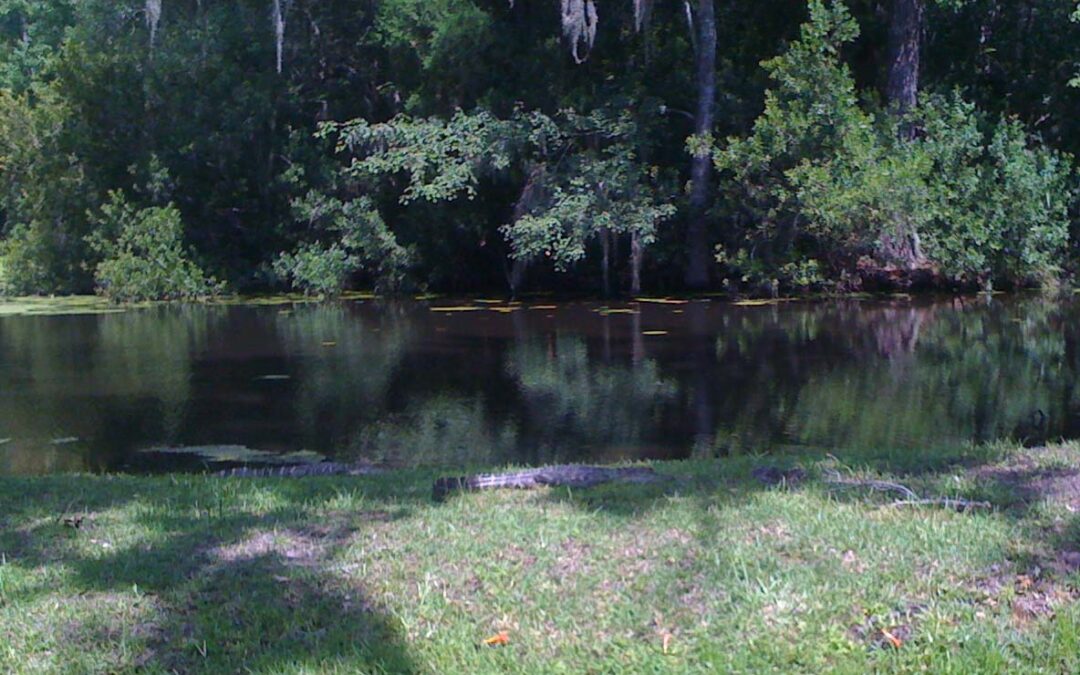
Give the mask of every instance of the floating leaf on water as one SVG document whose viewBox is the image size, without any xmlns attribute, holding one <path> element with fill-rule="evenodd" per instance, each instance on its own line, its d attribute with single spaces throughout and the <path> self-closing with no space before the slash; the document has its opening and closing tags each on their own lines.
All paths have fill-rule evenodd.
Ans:
<svg viewBox="0 0 1080 675">
<path fill-rule="evenodd" d="M 643 331 L 642 335 L 649 336 L 660 336 L 667 335 L 669 331 L 663 330 L 649 330 L 647 331 Z"/>
<path fill-rule="evenodd" d="M 597 310 L 601 315 L 622 314 L 632 315 L 641 313 L 637 310 L 628 308 L 604 308 Z"/>
<path fill-rule="evenodd" d="M 640 297 L 633 299 L 637 302 L 654 304 L 677 305 L 688 304 L 688 300 L 681 299 L 659 298 Z"/>
<path fill-rule="evenodd" d="M 77 437 L 72 436 L 70 437 L 62 437 L 56 438 L 51 440 L 50 443 L 54 445 L 64 445 L 76 443 L 81 440 Z"/>
<path fill-rule="evenodd" d="M 279 381 L 290 380 L 292 376 L 285 374 L 270 374 L 261 376 L 255 378 L 255 380 L 260 381 Z"/>
<path fill-rule="evenodd" d="M 337 345 L 337 341 L 324 341 L 320 344 L 324 347 L 333 347 Z"/>
<path fill-rule="evenodd" d="M 506 314 L 518 311 L 521 307 L 490 307 L 489 310 L 495 312 Z"/>
<path fill-rule="evenodd" d="M 378 296 L 374 292 L 368 291 L 347 291 L 341 294 L 340 298 L 347 301 L 362 300 L 369 300 L 374 299 Z"/>
<path fill-rule="evenodd" d="M 0 438 L 0 445 L 4 445 L 10 443 L 14 439 L 10 438 Z"/>
<path fill-rule="evenodd" d="M 430 307 L 431 311 L 444 312 L 461 312 L 478 311 L 484 308 L 473 306 L 443 306 L 439 307 Z"/>
<path fill-rule="evenodd" d="M 778 304 L 778 300 L 741 300 L 731 303 L 735 306 L 744 307 L 751 307 L 773 305 Z"/>
<path fill-rule="evenodd" d="M 555 305 L 533 305 L 528 307 L 528 309 L 533 310 L 556 310 L 558 307 Z"/>
<path fill-rule="evenodd" d="M 495 299 L 476 299 L 472 301 L 479 304 L 486 304 L 490 305 L 495 304 L 503 304 L 505 300 Z"/>
</svg>

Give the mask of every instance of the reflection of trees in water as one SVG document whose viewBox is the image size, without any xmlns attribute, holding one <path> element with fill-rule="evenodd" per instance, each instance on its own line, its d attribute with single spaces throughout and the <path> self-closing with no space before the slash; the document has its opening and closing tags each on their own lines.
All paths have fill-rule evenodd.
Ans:
<svg viewBox="0 0 1080 675">
<path fill-rule="evenodd" d="M 297 419 L 309 444 L 332 446 L 348 442 L 349 430 L 353 430 L 385 411 L 387 393 L 395 371 L 412 338 L 410 323 L 394 305 L 386 305 L 375 320 L 367 321 L 343 304 L 320 304 L 296 307 L 291 313 L 277 315 L 275 326 L 286 353 L 303 361 L 297 373 L 298 387 L 295 397 Z"/>
<path fill-rule="evenodd" d="M 0 348 L 5 357 L 0 366 L 0 380 L 15 383 L 15 390 L 0 398 L 0 435 L 14 438 L 2 455 L 19 466 L 5 467 L 6 471 L 25 473 L 102 467 L 127 450 L 135 435 L 146 432 L 169 440 L 179 431 L 190 394 L 191 357 L 205 346 L 210 323 L 223 311 L 218 308 L 175 306 L 112 314 L 34 318 L 20 317 L 0 322 Z M 57 445 L 49 441 L 61 437 L 78 437 L 77 443 Z"/>
<path fill-rule="evenodd" d="M 164 439 L 170 443 L 178 436 L 191 390 L 191 363 L 193 354 L 205 348 L 211 324 L 224 314 L 223 307 L 176 306 L 152 310 L 102 316 L 98 326 L 98 344 L 88 385 L 118 397 L 134 399 L 145 398 L 157 399 Z"/>
<path fill-rule="evenodd" d="M 389 416 L 367 426 L 356 435 L 350 447 L 350 454 L 374 461 L 407 464 L 465 466 L 471 464 L 498 464 L 515 461 L 518 436 L 516 428 L 511 422 L 493 422 L 489 420 L 483 402 L 477 398 L 469 399 L 447 396 L 435 396 L 413 406 L 407 411 Z"/>
<path fill-rule="evenodd" d="M 547 340 L 529 339 L 516 343 L 507 357 L 506 371 L 516 379 L 523 400 L 521 413 L 531 441 L 558 454 L 572 453 L 581 445 L 602 446 L 639 444 L 657 428 L 664 404 L 675 397 L 675 385 L 661 377 L 656 361 L 642 358 L 636 365 L 603 363 L 590 358 L 584 339 L 576 336 L 553 336 Z"/>
<path fill-rule="evenodd" d="M 935 304 L 873 302 L 749 308 L 692 303 L 664 320 L 670 335 L 644 339 L 641 315 L 605 318 L 600 326 L 574 322 L 555 330 L 530 325 L 525 311 L 514 314 L 508 327 L 497 317 L 432 318 L 426 308 L 388 305 L 375 311 L 349 304 L 298 306 L 288 313 L 205 307 L 167 307 L 121 314 L 73 317 L 19 317 L 0 321 L 0 437 L 15 439 L 0 448 L 0 472 L 116 468 L 126 452 L 151 442 L 188 442 L 205 427 L 209 442 L 234 442 L 234 422 L 245 422 L 264 438 L 281 439 L 284 446 L 412 463 L 471 464 L 617 458 L 641 454 L 660 455 L 697 444 L 706 452 L 764 451 L 784 444 L 875 449 L 913 448 L 1014 435 L 1030 438 L 1080 437 L 1080 323 L 1071 320 L 1078 304 L 966 298 Z M 288 373 L 294 379 L 273 384 L 253 379 L 269 373 Z M 53 445 L 49 441 L 72 435 L 83 441 Z"/>
<path fill-rule="evenodd" d="M 730 450 L 761 448 L 784 443 L 829 447 L 898 448 L 995 439 L 1007 436 L 1043 436 L 1062 433 L 1073 393 L 1072 383 L 1079 364 L 1065 358 L 1065 325 L 1060 307 L 1032 302 L 1006 304 L 973 299 L 959 299 L 948 305 L 824 308 L 755 318 L 717 339 L 724 368 L 742 368 L 742 374 L 725 370 L 723 379 L 729 388 L 733 377 L 745 383 L 735 388 L 748 393 L 742 400 L 726 399 L 719 444 Z"/>
</svg>

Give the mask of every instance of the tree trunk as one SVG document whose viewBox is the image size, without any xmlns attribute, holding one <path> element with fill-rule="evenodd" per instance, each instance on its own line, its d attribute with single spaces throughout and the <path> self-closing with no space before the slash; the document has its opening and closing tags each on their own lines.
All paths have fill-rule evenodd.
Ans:
<svg viewBox="0 0 1080 675">
<path fill-rule="evenodd" d="M 508 277 L 508 282 L 512 297 L 516 298 L 524 283 L 529 263 L 525 260 L 516 258 L 512 260 L 511 267 Z"/>
<path fill-rule="evenodd" d="M 610 231 L 605 228 L 600 231 L 600 236 L 602 248 L 602 289 L 604 298 L 610 297 L 610 260 L 611 238 Z"/>
<path fill-rule="evenodd" d="M 692 289 L 700 289 L 707 286 L 709 279 L 709 251 L 706 227 L 706 210 L 709 194 L 709 181 L 712 168 L 712 157 L 708 154 L 692 158 L 691 174 L 690 217 L 688 231 L 688 263 L 685 279 L 686 285 Z M 712 133 L 715 112 L 717 36 L 714 0 L 698 0 L 696 79 L 698 100 L 694 123 L 694 133 L 700 137 L 705 137 Z"/>
<path fill-rule="evenodd" d="M 633 296 L 638 296 L 641 292 L 641 269 L 644 253 L 642 244 L 638 232 L 631 233 L 631 286 L 630 291 Z"/>
<path fill-rule="evenodd" d="M 924 0 L 893 0 L 890 21 L 888 44 L 889 69 L 886 95 L 891 113 L 897 116 L 905 115 L 916 106 L 918 97 L 921 41 L 924 7 Z M 882 235 L 879 241 L 879 247 L 887 261 L 912 270 L 924 260 L 918 234 L 905 217 L 900 216 L 894 225 L 893 231 Z M 904 123 L 899 130 L 900 137 L 909 140 L 914 138 L 917 129 Z"/>
<path fill-rule="evenodd" d="M 888 40 L 889 73 L 886 93 L 889 105 L 894 114 L 903 115 L 916 106 L 919 86 L 921 36 L 924 10 L 924 0 L 893 0 Z"/>
</svg>

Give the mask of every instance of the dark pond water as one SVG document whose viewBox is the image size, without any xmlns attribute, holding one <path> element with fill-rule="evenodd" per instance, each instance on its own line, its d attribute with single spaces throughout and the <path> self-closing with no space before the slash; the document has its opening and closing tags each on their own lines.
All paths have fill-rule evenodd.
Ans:
<svg viewBox="0 0 1080 675">
<path fill-rule="evenodd" d="M 852 301 L 745 307 L 716 302 L 622 304 L 612 314 L 591 303 L 527 303 L 519 308 L 479 304 L 474 311 L 435 311 L 441 303 L 356 301 L 330 305 L 169 307 L 87 316 L 11 316 L 0 318 L 0 475 L 73 471 L 154 471 L 208 467 L 211 449 L 199 454 L 142 452 L 149 448 L 239 446 L 277 454 L 306 451 L 329 457 L 413 464 L 536 463 L 634 458 L 667 458 L 823 448 L 923 448 L 1017 436 L 1033 440 L 1080 436 L 1080 324 L 1080 304 L 1001 297 L 919 301 Z"/>
</svg>

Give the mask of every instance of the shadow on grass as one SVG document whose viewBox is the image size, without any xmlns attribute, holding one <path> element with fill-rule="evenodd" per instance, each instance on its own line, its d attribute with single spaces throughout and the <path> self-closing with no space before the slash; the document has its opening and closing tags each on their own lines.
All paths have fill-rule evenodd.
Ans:
<svg viewBox="0 0 1080 675">
<path fill-rule="evenodd" d="M 349 547 L 386 521 L 433 515 L 441 509 L 430 504 L 433 473 L 413 472 L 374 477 L 330 479 L 115 479 L 61 478 L 0 482 L 0 512 L 19 528 L 0 530 L 0 547 L 10 563 L 30 570 L 48 566 L 58 588 L 24 587 L 12 592 L 15 602 L 28 603 L 51 594 L 88 605 L 71 622 L 58 626 L 70 648 L 119 654 L 109 670 L 145 669 L 184 672 L 257 672 L 338 670 L 357 672 L 411 672 L 420 670 L 400 622 L 344 567 Z M 926 491 L 943 490 L 949 473 L 970 475 L 1004 455 L 1004 449 L 981 449 L 933 458 L 863 454 L 733 457 L 710 461 L 657 464 L 657 471 L 676 479 L 653 484 L 610 484 L 587 490 L 552 489 L 536 496 L 611 518 L 613 527 L 661 508 L 672 498 L 695 500 L 706 525 L 697 528 L 706 536 L 713 531 L 710 510 L 739 506 L 766 489 L 820 490 L 821 462 L 833 462 L 850 469 L 882 472 Z M 801 467 L 808 475 L 804 485 L 770 485 L 754 476 L 755 468 L 773 466 L 781 473 Z M 66 512 L 85 516 L 79 529 L 64 526 L 56 517 Z M 1061 548 L 1080 531 L 1076 525 L 1061 537 Z M 836 499 L 866 500 L 868 495 L 853 493 Z M 643 556 L 631 545 L 627 560 Z M 128 656 L 123 644 L 137 645 Z M 717 547 L 711 540 L 701 550 Z"/>
<path fill-rule="evenodd" d="M 248 483 L 181 481 L 178 486 L 165 479 L 131 482 L 131 490 L 119 490 L 113 483 L 111 501 L 95 479 L 60 478 L 43 481 L 42 489 L 11 497 L 10 485 L 0 484 L 4 505 L 25 519 L 22 528 L 0 531 L 0 549 L 9 563 L 30 570 L 48 566 L 61 572 L 55 588 L 43 585 L 9 594 L 7 601 L 28 603 L 53 592 L 76 600 L 76 618 L 53 629 L 62 634 L 63 648 L 125 655 L 108 670 L 142 669 L 178 672 L 272 672 L 337 668 L 348 672 L 416 672 L 399 624 L 349 575 L 340 573 L 339 555 L 371 526 L 411 515 L 409 500 L 387 503 L 363 498 L 357 511 L 332 505 L 342 497 L 343 482 L 306 480 L 301 484 L 286 479 Z M 64 486 L 77 496 L 72 512 L 83 514 L 78 529 L 42 514 L 65 508 L 73 500 L 62 494 Z M 247 509 L 245 499 L 273 500 L 273 508 Z M 117 512 L 127 509 L 119 525 Z"/>
</svg>

